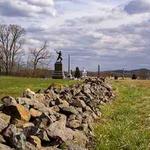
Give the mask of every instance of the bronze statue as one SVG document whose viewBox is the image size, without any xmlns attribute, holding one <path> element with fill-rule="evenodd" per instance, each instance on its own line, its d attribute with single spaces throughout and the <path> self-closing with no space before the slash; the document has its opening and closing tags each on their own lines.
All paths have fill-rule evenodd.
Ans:
<svg viewBox="0 0 150 150">
<path fill-rule="evenodd" d="M 56 51 L 57 55 L 58 53 L 57 61 L 55 62 L 62 62 L 62 60 L 63 60 L 61 51 Z"/>
</svg>

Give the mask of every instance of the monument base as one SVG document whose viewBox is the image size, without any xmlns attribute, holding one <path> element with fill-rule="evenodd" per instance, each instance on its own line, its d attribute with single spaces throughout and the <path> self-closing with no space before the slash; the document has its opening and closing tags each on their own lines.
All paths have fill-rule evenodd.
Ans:
<svg viewBox="0 0 150 150">
<path fill-rule="evenodd" d="M 65 78 L 62 66 L 62 63 L 60 62 L 56 62 L 55 65 L 55 69 L 52 76 L 53 79 L 64 79 Z"/>
</svg>

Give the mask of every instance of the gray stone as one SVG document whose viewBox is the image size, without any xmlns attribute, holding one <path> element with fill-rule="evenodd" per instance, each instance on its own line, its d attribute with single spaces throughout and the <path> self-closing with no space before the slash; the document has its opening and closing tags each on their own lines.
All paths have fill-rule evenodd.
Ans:
<svg viewBox="0 0 150 150">
<path fill-rule="evenodd" d="M 77 144 L 73 144 L 72 142 L 69 143 L 68 141 L 67 146 L 67 150 L 86 150 L 88 149 L 84 148 Z"/>
<path fill-rule="evenodd" d="M 0 132 L 1 132 L 9 125 L 11 117 L 5 114 L 0 112 Z"/>
<path fill-rule="evenodd" d="M 14 104 L 16 105 L 12 105 L 4 107 L 3 112 L 8 115 L 9 115 L 13 118 L 15 118 L 26 121 L 29 121 L 31 116 L 29 110 L 25 107 L 24 106 L 19 104 Z"/>
<path fill-rule="evenodd" d="M 16 100 L 12 97 L 10 96 L 6 96 L 2 98 L 1 101 L 4 106 L 8 106 L 12 105 L 17 104 Z"/>
<path fill-rule="evenodd" d="M 37 149 L 41 149 L 41 140 L 36 136 L 30 136 L 28 139 L 29 142 L 34 145 Z"/>
<path fill-rule="evenodd" d="M 68 140 L 72 140 L 73 138 L 73 131 L 71 129 L 67 128 L 66 127 L 66 116 L 62 115 L 61 114 L 61 118 L 57 121 L 51 124 L 47 129 L 47 133 L 50 138 L 55 139 L 56 137 L 56 139 L 58 138 L 62 141 L 60 142 L 64 142 Z"/>
<path fill-rule="evenodd" d="M 70 129 L 71 128 L 75 129 L 80 127 L 81 123 L 79 120 L 70 120 L 72 121 L 68 121 L 67 125 Z"/>
<path fill-rule="evenodd" d="M 68 106 L 70 107 L 62 107 L 60 111 L 62 113 L 66 115 L 76 114 L 77 116 L 78 112 L 73 106 Z"/>
<path fill-rule="evenodd" d="M 6 142 L 3 136 L 1 134 L 0 136 L 0 143 L 5 143 Z"/>
<path fill-rule="evenodd" d="M 82 120 L 82 116 L 80 115 L 70 115 L 68 119 L 67 120 L 67 126 L 73 129 L 79 128 L 81 126 Z"/>
<path fill-rule="evenodd" d="M 0 150 L 13 150 L 13 149 L 6 145 L 0 143 Z"/>
<path fill-rule="evenodd" d="M 26 142 L 25 146 L 25 150 L 37 150 L 37 149 L 34 145 L 29 142 Z"/>
<path fill-rule="evenodd" d="M 25 146 L 26 138 L 21 129 L 17 129 L 15 126 L 15 125 L 12 124 L 8 126 L 3 133 L 3 135 L 7 142 L 8 143 L 17 149 L 25 149 Z"/>
<path fill-rule="evenodd" d="M 35 95 L 35 92 L 31 91 L 30 89 L 26 89 L 23 93 L 23 97 L 24 97 L 28 98 L 33 99 Z"/>
<path fill-rule="evenodd" d="M 85 102 L 82 100 L 80 100 L 79 96 L 78 98 L 74 99 L 72 103 L 73 106 L 78 107 L 85 108 L 86 106 Z"/>
</svg>

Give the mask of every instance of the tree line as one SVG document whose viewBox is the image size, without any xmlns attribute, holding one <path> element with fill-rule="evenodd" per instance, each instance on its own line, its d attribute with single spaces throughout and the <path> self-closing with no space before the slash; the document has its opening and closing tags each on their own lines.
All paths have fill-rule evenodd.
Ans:
<svg viewBox="0 0 150 150">
<path fill-rule="evenodd" d="M 25 52 L 26 51 L 24 47 L 25 45 L 25 36 L 26 32 L 25 29 L 18 25 L 5 25 L 1 24 L 0 27 L 0 73 L 7 74 L 5 75 L 10 75 L 14 73 L 22 72 L 24 71 L 26 75 L 28 70 L 33 76 L 37 70 L 39 71 L 40 69 L 38 68 L 46 68 L 45 70 L 47 70 L 47 67 L 49 64 L 50 56 L 51 56 L 49 51 L 48 49 L 48 45 L 47 41 L 45 41 L 38 47 L 33 48 L 33 47 L 28 49 L 28 53 L 26 55 Z"/>
</svg>

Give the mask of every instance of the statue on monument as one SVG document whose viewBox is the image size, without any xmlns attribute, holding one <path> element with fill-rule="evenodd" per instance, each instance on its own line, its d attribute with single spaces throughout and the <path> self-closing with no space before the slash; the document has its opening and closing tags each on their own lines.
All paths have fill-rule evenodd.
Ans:
<svg viewBox="0 0 150 150">
<path fill-rule="evenodd" d="M 56 51 L 57 55 L 58 54 L 56 62 L 54 66 L 54 71 L 52 75 L 52 78 L 55 79 L 64 79 L 65 78 L 63 70 L 63 66 L 62 61 L 63 60 L 62 56 L 62 52 L 60 51 Z"/>
<path fill-rule="evenodd" d="M 58 55 L 56 62 L 62 62 L 63 58 L 62 57 L 62 52 L 60 51 L 56 51 L 56 52 Z"/>
</svg>

